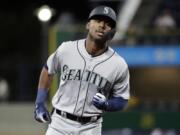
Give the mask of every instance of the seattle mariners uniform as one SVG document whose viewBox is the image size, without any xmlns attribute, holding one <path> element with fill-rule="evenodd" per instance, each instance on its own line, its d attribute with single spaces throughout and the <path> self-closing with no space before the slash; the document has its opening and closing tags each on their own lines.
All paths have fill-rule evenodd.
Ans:
<svg viewBox="0 0 180 135">
<path fill-rule="evenodd" d="M 115 52 L 112 48 L 107 45 L 107 41 L 111 39 L 114 33 L 112 32 L 115 26 L 115 18 L 116 20 L 115 12 L 110 7 L 100 6 L 93 10 L 90 14 L 87 25 L 88 34 L 86 39 L 83 39 L 72 41 L 63 42 L 54 53 L 49 56 L 47 63 L 42 70 L 40 77 L 37 96 L 36 100 L 35 119 L 40 122 L 48 122 L 49 124 L 46 135 L 101 135 L 102 119 L 102 113 L 105 111 L 118 111 L 123 109 L 127 103 L 129 98 L 129 72 L 128 67 L 124 59 Z M 52 100 L 53 110 L 52 115 L 50 116 L 44 104 L 46 100 L 49 87 L 54 74 L 60 73 L 60 81 L 58 89 Z"/>
</svg>

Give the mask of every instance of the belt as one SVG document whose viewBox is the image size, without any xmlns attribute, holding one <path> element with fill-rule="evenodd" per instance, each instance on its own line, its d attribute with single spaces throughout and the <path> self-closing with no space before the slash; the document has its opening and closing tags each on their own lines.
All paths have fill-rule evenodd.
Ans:
<svg viewBox="0 0 180 135">
<path fill-rule="evenodd" d="M 89 117 L 82 117 L 76 116 L 66 112 L 56 109 L 55 108 L 55 112 L 59 115 L 66 118 L 71 120 L 80 122 L 81 123 L 95 122 L 96 121 L 100 118 L 101 118 L 101 115 Z"/>
</svg>

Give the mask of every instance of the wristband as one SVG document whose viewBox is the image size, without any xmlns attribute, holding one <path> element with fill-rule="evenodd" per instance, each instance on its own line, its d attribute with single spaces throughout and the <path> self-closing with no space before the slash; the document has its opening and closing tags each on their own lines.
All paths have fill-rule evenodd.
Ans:
<svg viewBox="0 0 180 135">
<path fill-rule="evenodd" d="M 38 104 L 44 104 L 45 100 L 46 101 L 48 94 L 48 90 L 47 89 L 39 88 L 38 90 L 36 99 L 35 103 Z"/>
</svg>

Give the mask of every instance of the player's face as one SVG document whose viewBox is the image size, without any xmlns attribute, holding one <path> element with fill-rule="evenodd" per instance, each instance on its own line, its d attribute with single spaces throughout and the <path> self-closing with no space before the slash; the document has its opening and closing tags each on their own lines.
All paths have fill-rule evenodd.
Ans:
<svg viewBox="0 0 180 135">
<path fill-rule="evenodd" d="M 107 34 L 112 28 L 111 24 L 109 20 L 105 18 L 95 18 L 93 19 L 92 19 L 88 22 L 87 27 L 87 28 L 89 31 L 89 35 L 92 39 L 97 40 L 107 40 Z"/>
</svg>

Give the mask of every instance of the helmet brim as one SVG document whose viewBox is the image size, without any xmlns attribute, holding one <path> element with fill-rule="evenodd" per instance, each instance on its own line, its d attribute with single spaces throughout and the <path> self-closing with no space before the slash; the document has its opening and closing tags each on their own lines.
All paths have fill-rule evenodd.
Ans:
<svg viewBox="0 0 180 135">
<path fill-rule="evenodd" d="M 111 26 L 111 28 L 115 28 L 116 26 L 116 22 L 111 18 L 105 15 L 100 14 L 96 14 L 96 15 L 89 17 L 88 20 L 89 21 L 93 19 L 95 20 L 98 19 L 103 19 L 109 21 L 109 22 Z"/>
</svg>

